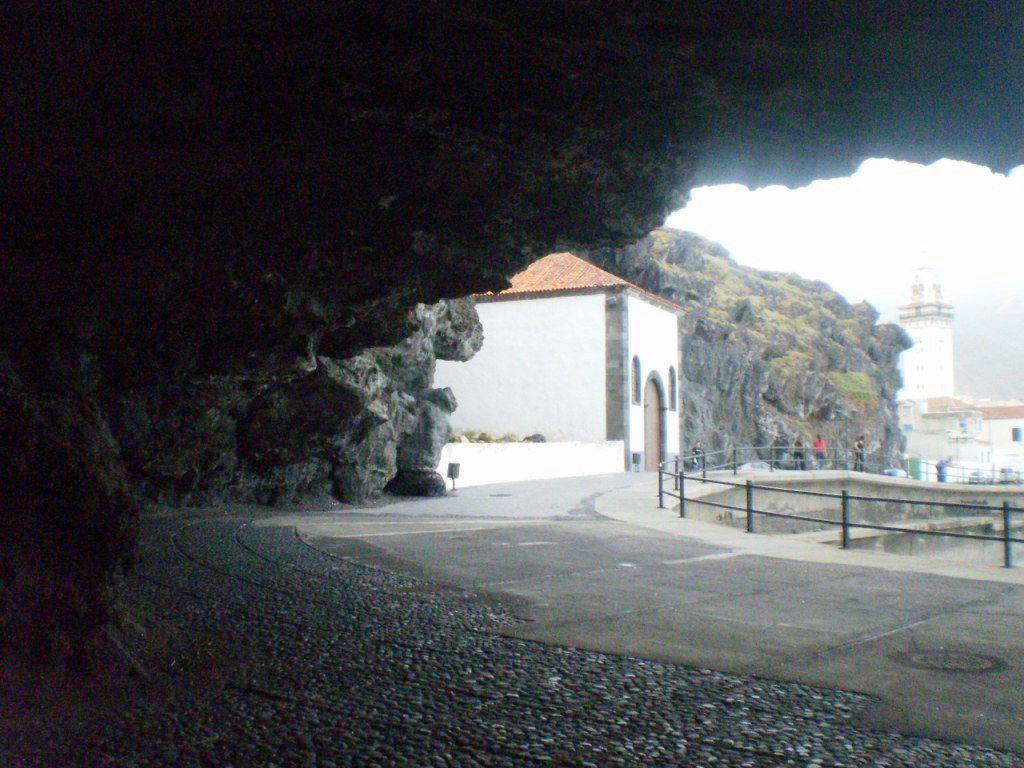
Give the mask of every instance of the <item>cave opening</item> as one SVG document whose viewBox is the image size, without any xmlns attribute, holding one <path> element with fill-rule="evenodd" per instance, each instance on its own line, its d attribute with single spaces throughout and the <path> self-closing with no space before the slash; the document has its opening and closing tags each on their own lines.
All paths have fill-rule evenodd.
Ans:
<svg viewBox="0 0 1024 768">
<path fill-rule="evenodd" d="M 855 9 L 677 1 L 497 4 L 388 1 L 373 5 L 255 2 L 240 13 L 226 4 L 126 12 L 115 1 L 87 10 L 61 2 L 13 9 L 4 31 L 3 220 L 0 354 L 2 635 L 24 645 L 44 631 L 44 654 L 58 660 L 92 644 L 118 618 L 118 585 L 131 561 L 141 506 L 287 503 L 313 498 L 361 499 L 379 492 L 404 469 L 409 483 L 436 490 L 412 435 L 431 436 L 454 405 L 429 387 L 435 359 L 465 359 L 480 346 L 480 328 L 464 296 L 505 288 L 508 277 L 536 258 L 560 250 L 609 253 L 651 236 L 696 185 L 720 182 L 799 184 L 852 169 L 862 158 L 881 155 L 928 162 L 947 155 L 1006 168 L 1021 162 L 1015 3 L 936 14 L 929 3 L 864 2 Z"/>
</svg>

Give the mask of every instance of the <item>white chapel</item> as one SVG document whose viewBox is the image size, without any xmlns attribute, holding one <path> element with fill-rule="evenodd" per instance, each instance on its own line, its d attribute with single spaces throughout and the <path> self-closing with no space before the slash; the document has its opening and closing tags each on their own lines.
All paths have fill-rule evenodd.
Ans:
<svg viewBox="0 0 1024 768">
<path fill-rule="evenodd" d="M 467 362 L 438 361 L 434 387 L 451 387 L 459 404 L 450 421 L 455 432 L 477 431 L 492 434 L 542 435 L 546 441 L 611 444 L 621 458 L 618 470 L 635 468 L 656 469 L 659 461 L 675 457 L 680 449 L 678 374 L 680 362 L 679 317 L 684 308 L 650 293 L 571 254 L 559 252 L 540 259 L 512 278 L 510 287 L 500 293 L 477 296 L 477 308 L 484 331 L 483 347 Z"/>
</svg>

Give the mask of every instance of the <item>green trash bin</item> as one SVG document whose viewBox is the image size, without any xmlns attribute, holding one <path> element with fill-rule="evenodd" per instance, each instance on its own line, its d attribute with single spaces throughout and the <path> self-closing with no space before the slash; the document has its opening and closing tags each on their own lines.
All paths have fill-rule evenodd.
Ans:
<svg viewBox="0 0 1024 768">
<path fill-rule="evenodd" d="M 920 458 L 914 457 L 908 459 L 908 473 L 911 478 L 919 480 L 923 480 L 922 473 L 922 463 Z"/>
</svg>

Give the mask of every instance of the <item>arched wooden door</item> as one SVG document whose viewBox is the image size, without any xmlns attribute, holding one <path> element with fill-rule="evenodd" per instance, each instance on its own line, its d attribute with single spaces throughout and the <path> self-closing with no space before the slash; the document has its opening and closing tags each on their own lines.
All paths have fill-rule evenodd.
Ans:
<svg viewBox="0 0 1024 768">
<path fill-rule="evenodd" d="M 647 380 L 644 397 L 644 430 L 645 452 L 645 469 L 649 471 L 656 471 L 663 456 L 663 428 L 664 410 L 661 391 L 655 379 L 652 377 Z"/>
</svg>

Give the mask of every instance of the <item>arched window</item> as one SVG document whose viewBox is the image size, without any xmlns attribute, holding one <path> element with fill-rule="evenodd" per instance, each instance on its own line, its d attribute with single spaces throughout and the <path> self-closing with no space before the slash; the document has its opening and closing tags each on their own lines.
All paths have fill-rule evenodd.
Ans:
<svg viewBox="0 0 1024 768">
<path fill-rule="evenodd" d="M 632 360 L 631 369 L 631 382 L 632 402 L 635 404 L 641 404 L 641 371 L 639 358 L 635 355 Z"/>
<path fill-rule="evenodd" d="M 677 378 L 675 368 L 670 366 L 668 375 L 669 379 L 669 402 L 668 406 L 670 410 L 676 410 L 677 406 Z"/>
</svg>

